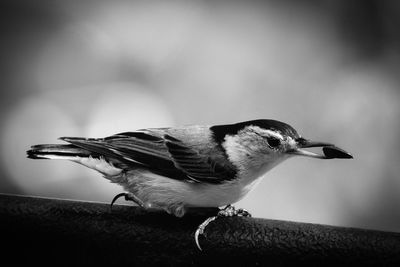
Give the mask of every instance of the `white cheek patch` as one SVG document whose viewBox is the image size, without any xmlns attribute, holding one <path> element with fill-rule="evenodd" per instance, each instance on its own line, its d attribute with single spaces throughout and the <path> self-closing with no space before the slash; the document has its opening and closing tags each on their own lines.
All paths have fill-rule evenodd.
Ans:
<svg viewBox="0 0 400 267">
<path fill-rule="evenodd" d="M 238 169 L 240 178 L 242 185 L 252 187 L 251 185 L 254 181 L 262 176 L 268 171 L 289 157 L 278 151 L 272 150 L 264 143 L 266 142 L 264 138 L 270 136 L 281 140 L 284 144 L 285 138 L 280 133 L 270 130 L 262 129 L 256 126 L 251 126 L 246 132 L 225 136 L 225 142 L 222 144 L 230 160 Z"/>
<path fill-rule="evenodd" d="M 287 140 L 287 145 L 292 148 L 296 147 L 297 143 L 296 140 L 291 137 L 288 137 Z"/>
<path fill-rule="evenodd" d="M 247 151 L 243 146 L 239 137 L 237 136 L 233 136 L 227 135 L 225 138 L 225 143 L 224 141 L 223 146 L 229 158 L 234 164 L 240 162 L 245 158 L 246 158 Z"/>
</svg>

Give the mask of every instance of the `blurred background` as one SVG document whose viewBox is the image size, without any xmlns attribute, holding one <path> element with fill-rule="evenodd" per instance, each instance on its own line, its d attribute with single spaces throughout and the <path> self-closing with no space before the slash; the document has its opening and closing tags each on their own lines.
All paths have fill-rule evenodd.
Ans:
<svg viewBox="0 0 400 267">
<path fill-rule="evenodd" d="M 141 128 L 199 124 L 221 124 L 261 118 L 273 118 L 289 123 L 307 138 L 334 143 L 353 154 L 355 160 L 334 160 L 324 161 L 302 158 L 288 160 L 268 173 L 259 186 L 235 206 L 250 210 L 255 217 L 259 217 L 394 231 L 400 232 L 400 34 L 400 2 L 375 0 L 239 1 L 42 1 L 2 1 L 0 5 L 0 89 L 0 192 L 91 201 L 108 202 L 123 189 L 109 182 L 93 171 L 74 163 L 62 161 L 35 161 L 26 159 L 25 151 L 33 144 L 57 142 L 59 136 L 76 136 L 99 137 Z"/>
</svg>

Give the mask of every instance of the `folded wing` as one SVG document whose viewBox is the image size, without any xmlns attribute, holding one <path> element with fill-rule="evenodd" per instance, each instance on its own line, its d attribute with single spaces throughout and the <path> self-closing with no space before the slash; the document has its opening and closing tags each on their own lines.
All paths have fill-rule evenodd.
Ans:
<svg viewBox="0 0 400 267">
<path fill-rule="evenodd" d="M 235 170 L 224 157 L 214 157 L 208 153 L 201 153 L 196 149 L 186 144 L 180 140 L 166 133 L 163 134 L 159 131 L 155 132 L 144 130 L 146 131 L 126 132 L 103 138 L 89 138 L 63 137 L 61 139 L 74 145 L 103 156 L 107 160 L 128 169 L 131 168 L 141 168 L 146 169 L 152 172 L 169 178 L 201 183 L 221 183 L 234 178 Z"/>
</svg>

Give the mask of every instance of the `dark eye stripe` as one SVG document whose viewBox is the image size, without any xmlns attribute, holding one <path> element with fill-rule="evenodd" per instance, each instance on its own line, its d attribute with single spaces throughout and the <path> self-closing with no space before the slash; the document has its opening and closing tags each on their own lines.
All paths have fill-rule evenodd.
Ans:
<svg viewBox="0 0 400 267">
<path fill-rule="evenodd" d="M 281 144 L 281 140 L 278 138 L 270 136 L 267 137 L 256 131 L 251 131 L 254 133 L 262 137 L 263 138 L 267 139 L 268 145 L 273 148 L 276 148 L 280 146 Z"/>
<path fill-rule="evenodd" d="M 274 137 L 267 137 L 267 141 L 269 145 L 270 146 L 274 148 L 279 147 L 281 143 L 279 139 Z"/>
</svg>

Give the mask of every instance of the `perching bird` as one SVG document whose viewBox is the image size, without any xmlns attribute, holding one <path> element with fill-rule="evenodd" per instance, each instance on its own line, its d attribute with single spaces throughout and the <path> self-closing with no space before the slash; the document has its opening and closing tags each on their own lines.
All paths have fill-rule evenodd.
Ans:
<svg viewBox="0 0 400 267">
<path fill-rule="evenodd" d="M 103 138 L 60 137 L 69 144 L 49 144 L 32 146 L 27 152 L 29 158 L 38 159 L 67 159 L 98 171 L 111 182 L 119 184 L 128 192 L 117 196 L 124 196 L 144 208 L 159 208 L 181 218 L 189 207 L 220 207 L 234 203 L 241 199 L 253 188 L 266 172 L 286 159 L 298 155 L 323 159 L 338 158 L 353 158 L 350 154 L 328 143 L 310 141 L 300 136 L 294 128 L 287 124 L 276 120 L 253 120 L 234 124 L 210 126 L 191 126 L 171 128 L 153 128 L 121 133 Z M 311 147 L 323 147 L 324 156 L 303 149 Z"/>
</svg>

